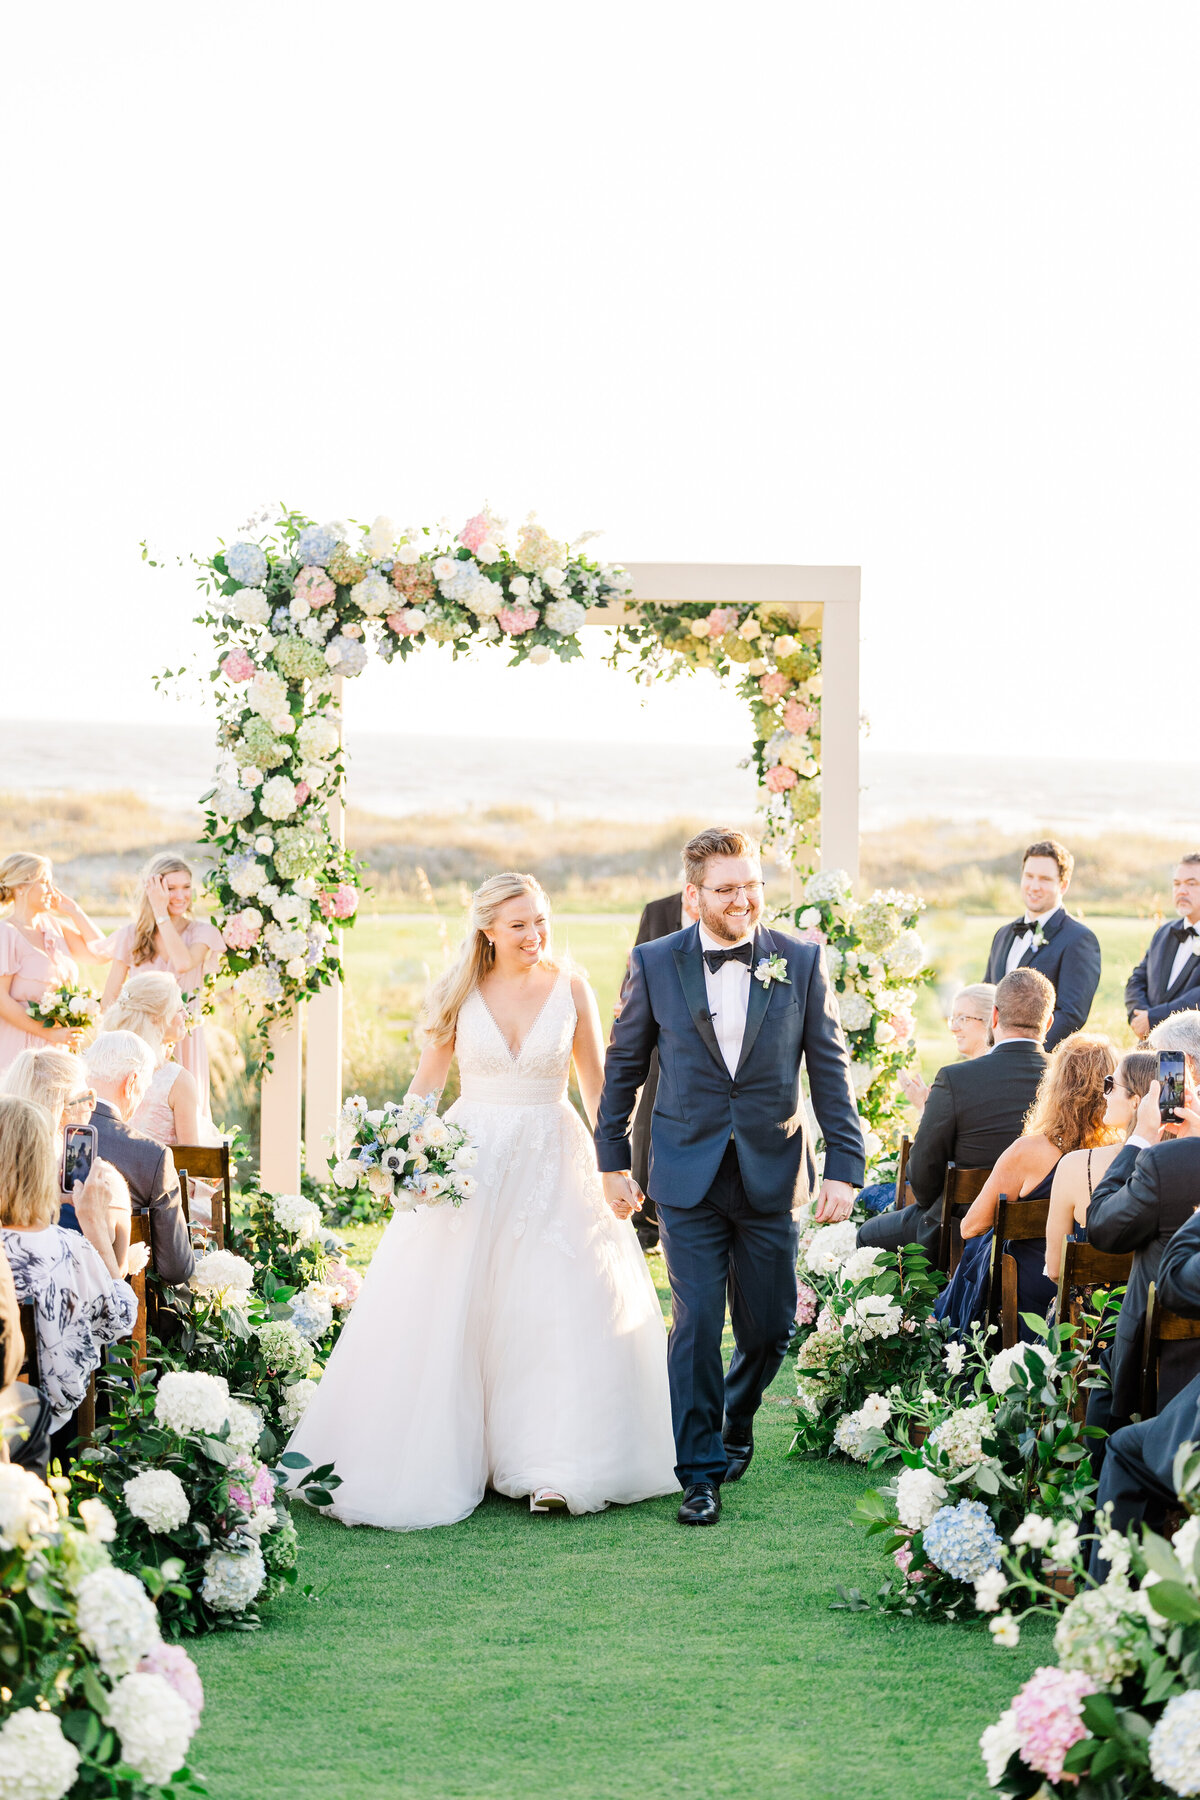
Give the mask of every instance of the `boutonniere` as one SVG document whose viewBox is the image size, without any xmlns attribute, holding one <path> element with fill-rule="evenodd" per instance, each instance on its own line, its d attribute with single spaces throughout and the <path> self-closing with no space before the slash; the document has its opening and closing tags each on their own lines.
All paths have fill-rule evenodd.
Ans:
<svg viewBox="0 0 1200 1800">
<path fill-rule="evenodd" d="M 785 985 L 790 985 L 785 958 L 778 953 L 769 958 L 763 957 L 754 968 L 754 976 L 767 989 L 774 980 Z"/>
<path fill-rule="evenodd" d="M 1035 953 L 1045 946 L 1048 941 L 1042 921 L 1039 920 L 1035 926 L 1030 938 L 1031 948 Z"/>
</svg>

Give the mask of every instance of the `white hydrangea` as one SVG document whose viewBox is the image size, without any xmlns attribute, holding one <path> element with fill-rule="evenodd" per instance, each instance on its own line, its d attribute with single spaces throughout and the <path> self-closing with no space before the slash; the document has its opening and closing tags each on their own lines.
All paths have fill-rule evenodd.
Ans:
<svg viewBox="0 0 1200 1800">
<path fill-rule="evenodd" d="M 241 1401 L 230 1400 L 228 1418 L 230 1430 L 226 1442 L 231 1450 L 238 1454 L 251 1452 L 256 1447 L 263 1431 L 263 1416 L 257 1407 Z"/>
<path fill-rule="evenodd" d="M 1193 1689 L 1170 1699 L 1149 1737 L 1149 1753 L 1151 1769 L 1156 1780 L 1174 1794 L 1182 1796 L 1200 1795 L 1200 1690 Z"/>
<path fill-rule="evenodd" d="M 221 783 L 212 796 L 211 804 L 212 810 L 222 819 L 231 823 L 236 823 L 247 817 L 254 809 L 254 797 L 242 787 L 232 783 Z"/>
<path fill-rule="evenodd" d="M 340 739 L 336 716 L 327 712 L 319 712 L 306 717 L 299 727 L 296 736 L 301 755 L 308 760 L 319 762 L 332 756 L 338 748 Z"/>
<path fill-rule="evenodd" d="M 849 900 L 852 894 L 852 884 L 848 873 L 843 869 L 816 872 L 808 878 L 804 890 L 804 900 L 814 904 L 828 904 L 837 905 Z"/>
<path fill-rule="evenodd" d="M 551 630 L 564 635 L 574 634 L 585 624 L 588 609 L 576 601 L 569 599 L 557 599 L 548 603 L 544 612 L 544 622 Z"/>
<path fill-rule="evenodd" d="M 1188 1582 L 1194 1589 L 1198 1586 L 1195 1564 L 1198 1545 L 1200 1545 L 1200 1515 L 1190 1515 L 1173 1535 L 1171 1540 Z"/>
<path fill-rule="evenodd" d="M 285 1432 L 293 1432 L 303 1416 L 316 1393 L 319 1384 L 313 1380 L 304 1378 L 285 1388 L 280 1409 L 280 1419 Z"/>
<path fill-rule="evenodd" d="M 104 1717 L 120 1739 L 122 1760 L 134 1768 L 152 1785 L 164 1786 L 185 1762 L 194 1727 L 193 1715 L 186 1701 L 160 1673 L 136 1672 L 128 1674 L 113 1688 Z"/>
<path fill-rule="evenodd" d="M 281 961 L 286 962 L 297 956 L 302 956 L 307 948 L 307 939 L 305 931 L 298 929 L 290 929 L 273 922 L 267 926 L 264 935 L 266 945 L 271 954 Z"/>
<path fill-rule="evenodd" d="M 188 1522 L 190 1509 L 187 1492 L 178 1476 L 169 1470 L 149 1469 L 131 1478 L 124 1483 L 123 1495 L 126 1506 L 133 1515 L 146 1523 L 152 1532 L 163 1533 L 177 1529 Z"/>
<path fill-rule="evenodd" d="M 161 1638 L 156 1610 L 138 1578 L 123 1570 L 107 1566 L 93 1572 L 81 1583 L 76 1597 L 78 1629 L 83 1642 L 94 1653 L 105 1674 L 112 1680 L 129 1673 Z"/>
<path fill-rule="evenodd" d="M 232 1306 L 244 1307 L 248 1304 L 253 1286 L 254 1273 L 252 1265 L 244 1258 L 226 1250 L 214 1250 L 197 1258 L 189 1284 L 193 1292 L 201 1294 L 221 1307 Z"/>
<path fill-rule="evenodd" d="M 868 1454 L 862 1447 L 864 1425 L 858 1412 L 843 1414 L 836 1427 L 833 1440 L 834 1448 L 853 1460 L 866 1462 Z"/>
<path fill-rule="evenodd" d="M 246 692 L 246 702 L 250 709 L 265 719 L 278 733 L 289 734 L 292 728 L 292 721 L 287 684 L 276 671 L 260 669 L 248 685 Z"/>
<path fill-rule="evenodd" d="M 36 1475 L 15 1464 L 0 1461 L 0 1549 L 26 1548 L 32 1541 L 58 1528 L 58 1513 L 52 1492 Z"/>
<path fill-rule="evenodd" d="M 258 626 L 265 625 L 270 617 L 270 603 L 260 588 L 240 588 L 224 600 L 225 610 L 244 623 Z"/>
<path fill-rule="evenodd" d="M 261 1550 L 257 1543 L 242 1551 L 218 1549 L 211 1552 L 205 1562 L 205 1573 L 201 1588 L 202 1599 L 215 1611 L 236 1613 L 244 1611 L 253 1601 L 265 1583 L 266 1571 Z"/>
<path fill-rule="evenodd" d="M 846 1220 L 833 1224 L 820 1226 L 815 1232 L 805 1254 L 805 1264 L 809 1273 L 828 1274 L 838 1269 L 854 1251 L 858 1228 L 852 1220 Z"/>
<path fill-rule="evenodd" d="M 903 1319 L 902 1304 L 889 1300 L 885 1295 L 867 1295 L 853 1302 L 843 1317 L 842 1328 L 862 1341 L 893 1336 L 900 1330 Z"/>
<path fill-rule="evenodd" d="M 934 1518 L 944 1502 L 948 1490 L 946 1484 L 924 1466 L 905 1468 L 898 1477 L 896 1495 L 897 1515 L 902 1525 L 909 1531 L 923 1530 Z"/>
<path fill-rule="evenodd" d="M 118 1531 L 116 1519 L 109 1507 L 99 1497 L 90 1497 L 79 1502 L 78 1515 L 88 1534 L 96 1543 L 110 1543 L 116 1539 Z"/>
<path fill-rule="evenodd" d="M 994 1392 L 1002 1395 L 1012 1385 L 1014 1367 L 1024 1365 L 1028 1370 L 1032 1379 L 1053 1378 L 1046 1351 L 1026 1342 L 1000 1352 L 991 1360 L 988 1371 L 988 1381 Z"/>
<path fill-rule="evenodd" d="M 273 1371 L 282 1374 L 307 1375 L 314 1360 L 313 1348 L 303 1339 L 289 1320 L 273 1320 L 259 1327 L 256 1334 L 262 1355 Z"/>
<path fill-rule="evenodd" d="M 843 1264 L 840 1273 L 840 1280 L 845 1285 L 853 1284 L 868 1278 L 874 1273 L 876 1264 L 884 1253 L 881 1248 L 864 1246 L 855 1250 Z"/>
<path fill-rule="evenodd" d="M 856 1097 L 864 1095 L 876 1079 L 878 1071 L 875 1066 L 859 1061 L 852 1060 L 850 1064 L 850 1072 L 852 1083 Z"/>
<path fill-rule="evenodd" d="M 979 1742 L 980 1751 L 985 1764 L 989 1786 L 994 1787 L 998 1786 L 1012 1757 L 1020 1749 L 1020 1737 L 1012 1708 L 1008 1708 L 993 1725 L 988 1726 L 981 1735 Z"/>
<path fill-rule="evenodd" d="M 257 896 L 268 882 L 268 875 L 265 866 L 256 860 L 251 860 L 227 872 L 230 885 L 241 898 L 248 899 Z"/>
<path fill-rule="evenodd" d="M 321 1209 L 317 1204 L 297 1194 L 283 1194 L 275 1197 L 271 1207 L 274 1221 L 279 1228 L 297 1237 L 301 1244 L 307 1244 L 317 1236 L 321 1225 Z"/>
<path fill-rule="evenodd" d="M 0 1795 L 6 1800 L 62 1800 L 75 1783 L 81 1754 L 64 1736 L 59 1715 L 27 1706 L 13 1713 L 0 1728 Z"/>
<path fill-rule="evenodd" d="M 925 944 L 917 931 L 906 927 L 884 953 L 884 961 L 889 972 L 903 981 L 915 977 L 925 965 L 927 954 Z"/>
<path fill-rule="evenodd" d="M 1102 1687 L 1114 1688 L 1138 1666 L 1136 1621 L 1129 1613 L 1130 1593 L 1126 1585 L 1107 1582 L 1101 1586 L 1084 1589 L 1068 1603 L 1057 1623 L 1054 1635 L 1055 1649 L 1062 1667 L 1087 1673 Z"/>
<path fill-rule="evenodd" d="M 863 995 L 852 990 L 835 995 L 840 1019 L 843 1029 L 848 1032 L 862 1031 L 868 1029 L 875 1015 L 875 1010 L 870 1001 Z"/>
<path fill-rule="evenodd" d="M 280 821 L 290 819 L 297 810 L 295 783 L 287 775 L 276 775 L 264 782 L 260 797 L 261 809 L 266 817 Z"/>
<path fill-rule="evenodd" d="M 984 1402 L 971 1407 L 957 1409 L 933 1429 L 929 1436 L 930 1446 L 942 1451 L 956 1468 L 966 1468 L 978 1463 L 983 1458 L 982 1436 L 990 1417 L 989 1406 Z"/>
<path fill-rule="evenodd" d="M 194 1433 L 217 1437 L 228 1416 L 229 1408 L 228 1385 L 225 1378 L 194 1371 L 165 1372 L 159 1379 L 154 1408 L 157 1422 L 165 1429 L 184 1435 Z"/>
</svg>

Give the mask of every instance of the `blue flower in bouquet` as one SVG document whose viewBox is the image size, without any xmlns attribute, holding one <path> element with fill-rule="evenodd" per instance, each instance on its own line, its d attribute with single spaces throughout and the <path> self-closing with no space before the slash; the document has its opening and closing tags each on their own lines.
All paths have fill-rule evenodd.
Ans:
<svg viewBox="0 0 1200 1800">
<path fill-rule="evenodd" d="M 301 532 L 294 548 L 294 554 L 304 565 L 325 567 L 339 540 L 336 531 L 328 525 L 310 525 Z"/>
<path fill-rule="evenodd" d="M 262 585 L 268 573 L 267 557 L 259 545 L 245 540 L 234 544 L 225 551 L 224 561 L 229 575 L 242 586 L 257 587 Z"/>
<path fill-rule="evenodd" d="M 922 1540 L 925 1554 L 939 1569 L 962 1582 L 972 1582 L 1000 1565 L 1002 1545 L 987 1508 L 979 1501 L 964 1499 L 955 1506 L 943 1506 L 924 1530 Z"/>
</svg>

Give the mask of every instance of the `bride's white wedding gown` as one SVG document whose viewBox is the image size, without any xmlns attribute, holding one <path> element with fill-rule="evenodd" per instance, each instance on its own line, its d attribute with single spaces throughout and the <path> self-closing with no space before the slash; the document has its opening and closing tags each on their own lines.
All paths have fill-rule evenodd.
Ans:
<svg viewBox="0 0 1200 1800">
<path fill-rule="evenodd" d="M 467 1130 L 479 1147 L 476 1192 L 457 1210 L 447 1206 L 393 1215 L 375 1254 L 358 1300 L 290 1446 L 318 1465 L 332 1461 L 341 1480 L 330 1512 L 347 1523 L 411 1530 L 460 1521 L 478 1505 L 487 1486 L 517 1498 L 546 1486 L 564 1495 L 573 1514 L 676 1491 L 663 1324 L 658 1299 L 632 1226 L 616 1220 L 604 1202 L 590 1137 L 566 1095 L 576 1017 L 569 977 L 561 974 L 515 1059 L 478 990 L 462 1006 L 455 1035 L 462 1094 L 447 1115 Z"/>
</svg>

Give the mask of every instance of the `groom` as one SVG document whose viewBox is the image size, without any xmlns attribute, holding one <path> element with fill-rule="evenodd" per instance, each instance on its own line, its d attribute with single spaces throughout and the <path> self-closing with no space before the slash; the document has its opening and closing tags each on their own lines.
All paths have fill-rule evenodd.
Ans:
<svg viewBox="0 0 1200 1800">
<path fill-rule="evenodd" d="M 660 1079 L 652 1119 L 649 1176 L 674 1303 L 668 1362 L 683 1524 L 714 1525 L 720 1514 L 720 1483 L 741 1478 L 753 1455 L 753 1417 L 785 1354 L 795 1313 L 798 1230 L 792 1210 L 809 1197 L 816 1168 L 805 1130 L 799 1067 L 806 1062 L 813 1105 L 826 1146 L 825 1175 L 815 1216 L 824 1222 L 846 1218 L 864 1174 L 864 1143 L 842 1034 L 818 947 L 760 928 L 764 885 L 756 848 L 741 832 L 711 828 L 685 846 L 686 897 L 699 923 L 634 948 L 607 1056 L 595 1136 L 606 1199 L 621 1218 L 640 1205 L 642 1196 L 631 1177 L 630 1116 L 657 1047 Z M 727 1296 L 736 1348 L 726 1376 L 721 1344 Z"/>
</svg>

